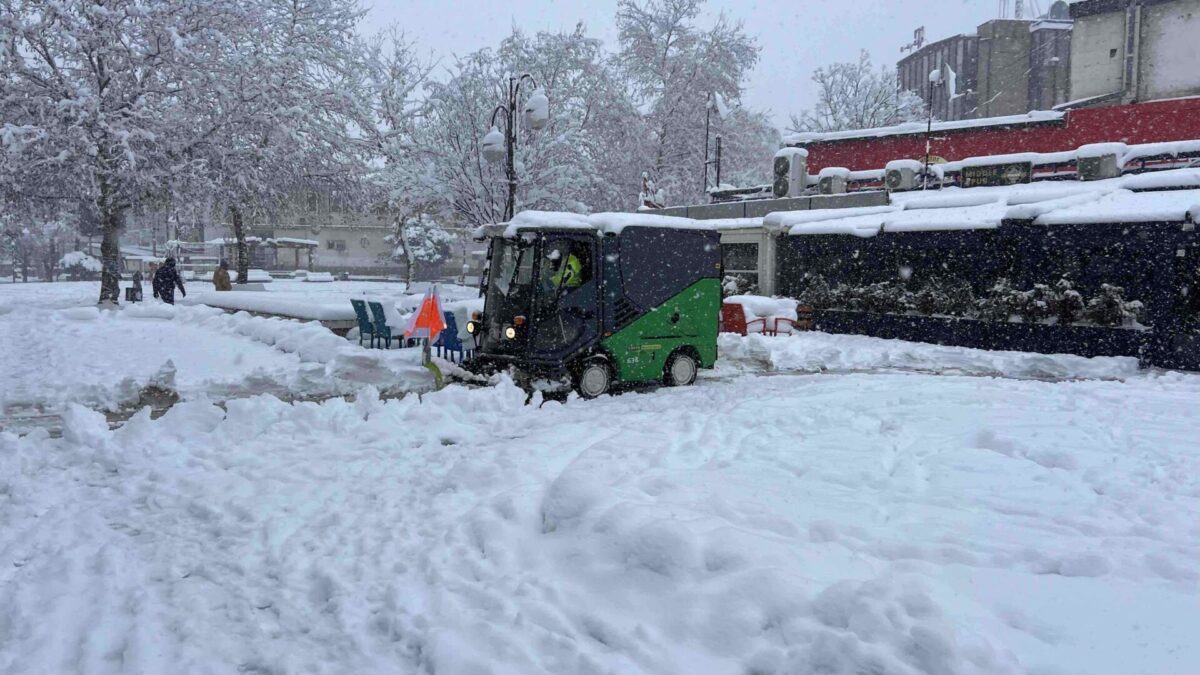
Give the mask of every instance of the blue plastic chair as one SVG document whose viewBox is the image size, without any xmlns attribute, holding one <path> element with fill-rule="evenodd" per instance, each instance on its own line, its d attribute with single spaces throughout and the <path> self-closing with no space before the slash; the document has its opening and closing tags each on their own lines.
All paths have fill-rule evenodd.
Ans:
<svg viewBox="0 0 1200 675">
<path fill-rule="evenodd" d="M 378 302 L 369 302 L 368 305 L 374 318 L 373 325 L 374 334 L 377 345 L 381 340 L 385 348 L 390 348 L 390 344 L 393 338 L 391 331 L 391 327 L 386 324 L 387 319 L 382 304 Z"/>
<path fill-rule="evenodd" d="M 457 361 L 461 363 L 472 350 L 468 350 L 459 335 L 455 315 L 449 311 L 444 311 L 444 316 L 446 327 L 439 335 L 433 346 L 438 347 L 438 354 L 442 355 L 443 351 L 453 360 L 452 355 L 458 354 Z"/>
<path fill-rule="evenodd" d="M 367 307 L 364 301 L 352 298 L 351 303 L 354 309 L 360 333 L 360 346 L 362 345 L 364 336 L 370 336 L 371 340 L 371 347 L 375 346 L 375 335 L 374 326 L 368 313 Z"/>
</svg>

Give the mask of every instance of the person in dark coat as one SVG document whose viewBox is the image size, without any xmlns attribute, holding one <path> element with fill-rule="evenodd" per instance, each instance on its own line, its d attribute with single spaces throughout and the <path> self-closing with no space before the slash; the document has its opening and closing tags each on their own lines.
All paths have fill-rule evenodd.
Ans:
<svg viewBox="0 0 1200 675">
<path fill-rule="evenodd" d="M 174 291 L 177 286 L 183 297 L 186 297 L 186 291 L 181 277 L 176 268 L 176 260 L 172 257 L 168 257 L 160 268 L 155 273 L 152 282 L 154 297 L 158 298 L 168 304 L 174 304 Z"/>
<path fill-rule="evenodd" d="M 141 302 L 143 299 L 143 286 L 142 288 L 143 278 L 140 271 L 135 271 L 132 276 L 132 286 L 129 300 L 133 302 Z"/>
</svg>

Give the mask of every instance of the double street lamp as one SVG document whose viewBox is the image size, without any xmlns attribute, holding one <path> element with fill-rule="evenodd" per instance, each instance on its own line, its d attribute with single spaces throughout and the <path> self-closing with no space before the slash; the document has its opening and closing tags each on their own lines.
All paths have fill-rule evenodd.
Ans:
<svg viewBox="0 0 1200 675">
<path fill-rule="evenodd" d="M 484 158 L 493 163 L 504 159 L 508 189 L 503 221 L 510 221 L 514 214 L 517 180 L 515 170 L 514 149 L 516 141 L 516 114 L 521 85 L 527 80 L 534 89 L 521 110 L 522 124 L 536 130 L 545 127 L 549 119 L 549 102 L 543 90 L 530 74 L 526 73 L 516 77 L 508 77 L 508 103 L 498 105 L 494 110 L 491 117 L 491 129 L 481 140 L 481 151 Z M 502 134 L 497 125 L 497 113 L 503 113 L 502 118 L 505 128 Z"/>
</svg>

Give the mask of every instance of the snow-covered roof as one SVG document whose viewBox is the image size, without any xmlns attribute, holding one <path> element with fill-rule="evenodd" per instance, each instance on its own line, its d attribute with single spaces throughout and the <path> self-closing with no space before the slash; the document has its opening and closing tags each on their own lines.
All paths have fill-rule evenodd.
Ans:
<svg viewBox="0 0 1200 675">
<path fill-rule="evenodd" d="M 921 133 L 926 132 L 927 124 L 923 122 L 911 122 L 887 127 L 833 132 L 808 132 L 788 135 L 784 139 L 784 143 L 793 144 L 891 136 Z M 936 122 L 932 126 L 933 131 L 938 132 L 999 126 L 1010 126 L 1030 123 L 1058 121 L 1064 119 L 1064 113 L 1052 111 L 1033 111 L 1026 114 L 978 119 Z"/>
<path fill-rule="evenodd" d="M 1028 220 L 1040 225 L 1111 223 L 1175 222 L 1200 219 L 1200 169 L 1182 169 L 1096 181 L 1050 182 L 966 189 L 954 187 L 941 190 L 894 193 L 890 206 L 821 210 L 778 212 L 767 215 L 763 222 L 766 227 L 792 235 L 847 234 L 866 237 L 886 232 L 944 231 L 970 229 L 995 229 L 1005 220 Z"/>
<path fill-rule="evenodd" d="M 1200 168 L 1195 169 L 1182 169 L 1173 171 L 1155 172 L 1126 176 L 1121 182 L 1124 188 L 1132 190 L 1148 190 L 1178 188 L 1200 188 Z"/>
<path fill-rule="evenodd" d="M 1187 190 L 1137 193 L 1122 189 L 1102 196 L 1086 203 L 1059 209 L 1037 216 L 1035 223 L 1045 225 L 1080 224 L 1122 222 L 1176 222 L 1200 215 L 1200 190 Z"/>
<path fill-rule="evenodd" d="M 295 246 L 307 246 L 316 247 L 320 245 L 320 241 L 308 239 L 288 237 L 272 237 L 264 238 L 257 236 L 246 236 L 245 241 L 249 243 L 263 243 L 268 245 L 283 244 Z M 209 240 L 203 243 L 209 246 L 231 246 L 237 243 L 235 237 L 224 237 Z"/>
<path fill-rule="evenodd" d="M 521 231 L 548 229 L 571 229 L 590 230 L 605 234 L 617 234 L 627 227 L 646 227 L 711 230 L 716 228 L 709 222 L 679 217 L 656 215 L 644 212 L 630 213 L 600 213 L 587 215 L 567 212 L 533 211 L 521 211 L 509 223 L 503 224 L 502 236 L 509 237 L 514 236 Z M 484 227 L 476 231 L 477 237 L 495 233 L 494 229 Z"/>
<path fill-rule="evenodd" d="M 1033 165 L 1059 164 L 1076 161 L 1077 157 L 1075 150 L 1047 153 L 1038 153 L 1034 152 L 970 157 L 960 160 L 944 163 L 940 165 L 943 170 L 947 172 L 960 170 L 965 167 L 991 166 L 1000 164 L 1029 163 Z"/>
<path fill-rule="evenodd" d="M 272 240 L 280 244 L 286 244 L 302 246 L 310 246 L 315 247 L 320 245 L 320 242 L 316 240 L 299 238 L 285 237 L 276 237 Z"/>
<path fill-rule="evenodd" d="M 1185 141 L 1176 141 L 1141 144 L 1127 146 L 1127 150 L 1121 158 L 1122 163 L 1125 164 L 1142 159 L 1154 157 L 1175 157 L 1200 154 L 1200 140 L 1187 140 Z"/>
</svg>

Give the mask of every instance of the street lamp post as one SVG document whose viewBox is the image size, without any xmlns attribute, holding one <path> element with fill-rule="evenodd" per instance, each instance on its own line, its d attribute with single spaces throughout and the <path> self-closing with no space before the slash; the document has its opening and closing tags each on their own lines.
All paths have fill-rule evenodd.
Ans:
<svg viewBox="0 0 1200 675">
<path fill-rule="evenodd" d="M 927 128 L 925 136 L 925 146 L 924 169 L 922 177 L 922 190 L 928 189 L 929 179 L 929 171 L 931 155 L 932 130 L 933 112 L 933 98 L 935 85 L 940 85 L 944 82 L 944 77 L 942 69 L 947 66 L 943 63 L 941 68 L 936 69 L 930 73 L 929 77 L 927 103 Z"/>
<path fill-rule="evenodd" d="M 521 85 L 526 79 L 534 88 L 521 111 L 523 123 L 535 130 L 543 128 L 548 122 L 548 100 L 544 92 L 531 75 L 526 73 L 521 75 L 508 78 L 508 100 L 494 109 L 491 118 L 491 129 L 483 138 L 481 144 L 482 154 L 487 161 L 494 162 L 504 159 L 506 176 L 508 187 L 504 215 L 505 222 L 511 220 L 514 214 L 517 183 L 514 152 L 516 140 L 516 112 Z M 505 129 L 502 135 L 497 125 L 497 113 L 502 113 Z"/>
</svg>

